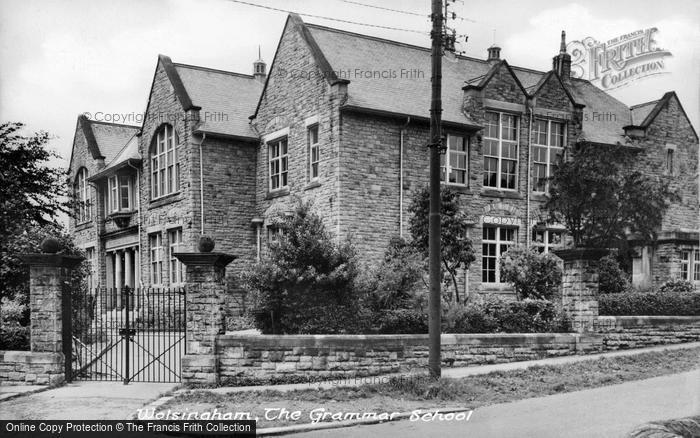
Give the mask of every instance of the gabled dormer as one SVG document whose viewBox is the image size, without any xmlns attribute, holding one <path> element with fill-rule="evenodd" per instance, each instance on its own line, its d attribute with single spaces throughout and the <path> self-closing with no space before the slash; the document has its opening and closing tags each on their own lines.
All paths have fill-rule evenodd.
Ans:
<svg viewBox="0 0 700 438">
<path fill-rule="evenodd" d="M 465 109 L 474 100 L 480 100 L 482 105 L 486 107 L 503 105 L 514 110 L 524 111 L 525 105 L 529 96 L 526 90 L 506 60 L 494 61 L 491 51 L 489 60 L 493 60 L 491 67 L 485 75 L 468 80 L 464 88 Z"/>
</svg>

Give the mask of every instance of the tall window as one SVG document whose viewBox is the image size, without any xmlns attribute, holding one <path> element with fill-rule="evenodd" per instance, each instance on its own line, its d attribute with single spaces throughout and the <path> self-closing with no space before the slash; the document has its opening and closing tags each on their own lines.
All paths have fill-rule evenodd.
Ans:
<svg viewBox="0 0 700 438">
<path fill-rule="evenodd" d="M 319 172 L 320 150 L 318 139 L 318 134 L 319 132 L 318 125 L 313 125 L 308 128 L 308 145 L 309 167 L 309 181 L 313 181 L 317 180 L 319 176 Z"/>
<path fill-rule="evenodd" d="M 152 176 L 151 180 L 152 198 L 158 198 L 179 191 L 179 166 L 177 154 L 177 148 L 178 140 L 174 128 L 170 125 L 164 125 L 157 135 L 151 156 L 151 170 Z"/>
<path fill-rule="evenodd" d="M 482 233 L 482 283 L 501 283 L 499 260 L 500 256 L 516 243 L 516 229 L 491 226 L 484 225 Z"/>
<path fill-rule="evenodd" d="M 674 149 L 667 149 L 666 158 L 666 170 L 668 174 L 673 174 L 674 166 L 674 153 L 675 153 Z"/>
<path fill-rule="evenodd" d="M 287 138 L 285 137 L 268 143 L 269 165 L 270 184 L 269 189 L 272 190 L 276 190 L 284 188 L 288 186 L 288 155 Z"/>
<path fill-rule="evenodd" d="M 268 241 L 268 246 L 273 246 L 279 244 L 280 240 L 284 235 L 283 229 L 276 225 L 271 225 L 267 227 Z"/>
<path fill-rule="evenodd" d="M 92 212 L 90 202 L 90 194 L 89 185 L 87 181 L 88 173 L 86 168 L 81 168 L 77 174 L 77 177 L 75 183 L 75 199 L 77 203 L 76 208 L 76 223 L 83 223 L 91 220 Z"/>
<path fill-rule="evenodd" d="M 483 185 L 489 187 L 512 190 L 516 189 L 518 157 L 518 120 L 516 116 L 510 114 L 494 112 L 486 112 L 486 120 L 484 140 L 484 162 Z"/>
<path fill-rule="evenodd" d="M 160 233 L 150 234 L 149 237 L 151 272 L 151 280 L 152 284 L 162 284 L 162 261 L 163 257 L 162 238 Z"/>
<path fill-rule="evenodd" d="M 447 149 L 445 155 L 440 155 L 441 165 L 441 181 L 449 183 L 447 184 L 467 185 L 468 155 L 468 141 L 466 137 L 448 134 L 447 139 Z"/>
<path fill-rule="evenodd" d="M 563 232 L 558 230 L 532 229 L 532 245 L 541 253 L 547 253 L 561 246 L 563 241 Z"/>
<path fill-rule="evenodd" d="M 693 282 L 694 281 L 700 281 L 700 249 L 696 249 L 692 250 L 687 250 L 681 251 L 681 279 Z"/>
<path fill-rule="evenodd" d="M 96 285 L 96 270 L 95 247 L 90 247 L 86 249 L 86 259 L 88 263 L 87 286 L 89 290 L 95 289 Z"/>
<path fill-rule="evenodd" d="M 184 278 L 183 271 L 183 265 L 174 255 L 174 253 L 180 252 L 182 243 L 182 229 L 180 228 L 168 231 L 169 257 L 170 284 L 178 284 L 182 283 Z"/>
<path fill-rule="evenodd" d="M 119 175 L 121 176 L 114 175 L 108 179 L 108 197 L 109 199 L 108 203 L 110 212 L 129 211 L 133 208 L 131 206 L 132 192 L 132 178 L 128 175 Z"/>
<path fill-rule="evenodd" d="M 532 151 L 533 157 L 532 182 L 533 192 L 548 192 L 548 179 L 552 176 L 554 168 L 562 160 L 565 143 L 565 127 L 564 123 L 537 119 L 534 124 L 533 129 L 534 137 Z"/>
</svg>

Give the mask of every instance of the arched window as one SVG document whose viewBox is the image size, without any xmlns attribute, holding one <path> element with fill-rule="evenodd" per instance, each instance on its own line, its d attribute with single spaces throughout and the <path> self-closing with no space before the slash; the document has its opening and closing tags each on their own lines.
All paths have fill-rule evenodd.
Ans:
<svg viewBox="0 0 700 438">
<path fill-rule="evenodd" d="M 158 131 L 152 147 L 151 158 L 151 191 L 153 200 L 179 191 L 179 166 L 176 148 L 178 143 L 177 134 L 172 126 L 166 124 Z"/>
<path fill-rule="evenodd" d="M 76 216 L 76 223 L 83 223 L 91 220 L 90 191 L 88 181 L 87 182 L 88 173 L 87 169 L 83 167 L 77 172 L 74 188 L 74 196 L 76 203 L 76 208 L 75 212 Z"/>
</svg>

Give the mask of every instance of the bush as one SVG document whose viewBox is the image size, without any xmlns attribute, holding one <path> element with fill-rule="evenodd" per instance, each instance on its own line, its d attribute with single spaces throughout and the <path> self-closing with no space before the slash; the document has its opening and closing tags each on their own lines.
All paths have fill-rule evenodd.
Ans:
<svg viewBox="0 0 700 438">
<path fill-rule="evenodd" d="M 447 311 L 445 332 L 452 333 L 492 333 L 496 332 L 515 333 L 534 333 L 569 332 L 569 323 L 567 319 L 550 301 L 526 299 L 522 301 L 511 301 L 496 297 L 487 297 L 481 302 L 468 304 L 464 306 L 455 306 Z"/>
<path fill-rule="evenodd" d="M 666 282 L 660 287 L 659 292 L 670 292 L 687 293 L 691 293 L 696 292 L 695 286 L 691 282 L 684 280 L 671 280 Z"/>
<path fill-rule="evenodd" d="M 362 321 L 359 305 L 359 297 L 354 286 L 357 272 L 354 250 L 349 243 L 337 245 L 325 229 L 321 218 L 312 211 L 309 203 L 299 203 L 293 216 L 283 218 L 280 225 L 283 235 L 277 244 L 271 246 L 270 255 L 252 267 L 251 271 L 245 275 L 245 282 L 253 293 L 253 314 L 256 326 L 265 334 L 281 334 L 356 333 L 363 328 L 358 326 Z"/>
<path fill-rule="evenodd" d="M 396 309 L 394 310 L 388 310 L 375 314 L 379 323 L 376 333 L 383 334 L 424 334 L 428 333 L 428 315 L 419 310 L 409 309 Z"/>
<path fill-rule="evenodd" d="M 700 316 L 700 293 L 665 292 L 657 291 L 659 292 L 644 293 L 626 292 L 617 294 L 599 295 L 599 313 L 602 315 L 619 315 L 623 316 L 628 315 L 655 316 L 653 315 L 674 316 Z"/>
<path fill-rule="evenodd" d="M 599 276 L 599 291 L 601 294 L 620 293 L 627 291 L 629 288 L 629 282 L 627 276 L 621 268 L 616 258 L 612 255 L 608 255 L 600 259 L 598 270 Z"/>
<path fill-rule="evenodd" d="M 14 299 L 3 298 L 0 302 L 0 350 L 30 350 L 29 327 L 20 325 L 27 311 L 27 306 L 19 302 L 18 297 Z"/>
<path fill-rule="evenodd" d="M 562 278 L 562 271 L 555 256 L 548 253 L 540 253 L 533 249 L 529 250 L 516 245 L 503 254 L 500 260 L 501 274 L 505 281 L 513 284 L 518 299 L 529 298 L 541 300 L 547 300 L 553 297 L 561 284 Z"/>
</svg>

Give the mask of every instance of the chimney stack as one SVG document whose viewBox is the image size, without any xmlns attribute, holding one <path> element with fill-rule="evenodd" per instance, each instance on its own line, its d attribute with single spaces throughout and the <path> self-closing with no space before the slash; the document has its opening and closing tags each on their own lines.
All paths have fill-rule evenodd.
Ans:
<svg viewBox="0 0 700 438">
<path fill-rule="evenodd" d="M 559 54 L 553 57 L 553 69 L 560 76 L 562 80 L 567 81 L 570 79 L 571 73 L 571 57 L 566 51 L 566 35 L 563 29 L 561 35 L 560 49 Z"/>
<path fill-rule="evenodd" d="M 259 48 L 259 55 L 257 60 L 253 63 L 254 70 L 253 75 L 256 79 L 262 83 L 264 83 L 266 79 L 266 63 L 262 60 L 261 56 L 260 47 Z"/>
<path fill-rule="evenodd" d="M 500 60 L 500 52 L 501 48 L 497 46 L 495 44 L 488 48 L 488 56 L 487 61 L 489 64 L 493 64 L 499 62 Z"/>
</svg>

